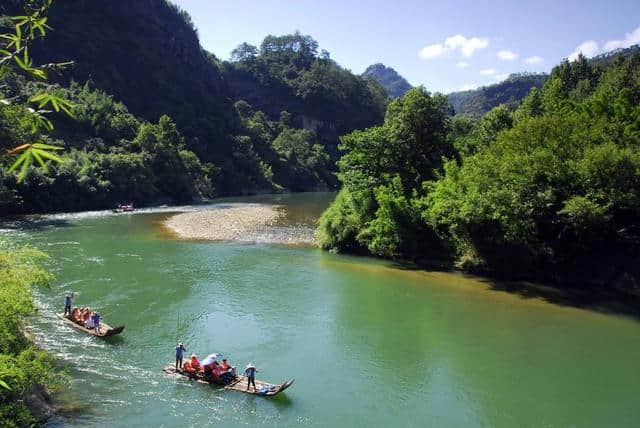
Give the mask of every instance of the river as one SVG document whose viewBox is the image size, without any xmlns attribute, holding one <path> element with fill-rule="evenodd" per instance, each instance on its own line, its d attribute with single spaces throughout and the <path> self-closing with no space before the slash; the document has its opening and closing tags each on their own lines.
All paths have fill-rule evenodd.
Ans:
<svg viewBox="0 0 640 428">
<path fill-rule="evenodd" d="M 266 242 L 244 243 L 180 241 L 167 234 L 160 224 L 168 214 L 159 209 L 132 214 L 88 213 L 49 216 L 6 233 L 42 249 L 52 257 L 49 266 L 57 276 L 50 289 L 37 289 L 38 315 L 29 319 L 29 329 L 43 347 L 55 354 L 70 371 L 71 386 L 58 397 L 65 412 L 48 426 L 207 426 L 492 427 L 640 427 L 640 323 L 634 319 L 565 306 L 495 290 L 490 281 L 453 274 L 405 269 L 386 261 L 330 254 L 308 246 L 288 246 Z M 295 377 L 295 385 L 278 397 L 267 399 L 201 385 L 164 375 L 162 367 L 172 361 L 176 337 L 185 342 L 189 354 L 223 353 L 240 368 L 252 361 L 259 369 L 258 378 L 276 383 Z M 71 330 L 53 315 L 61 311 L 65 292 L 75 291 L 75 304 L 99 308 L 107 324 L 127 326 L 121 336 L 103 340 Z M 308 229 L 333 195 L 327 194 L 246 197 L 233 202 L 276 202 L 287 206 L 289 222 Z"/>
</svg>

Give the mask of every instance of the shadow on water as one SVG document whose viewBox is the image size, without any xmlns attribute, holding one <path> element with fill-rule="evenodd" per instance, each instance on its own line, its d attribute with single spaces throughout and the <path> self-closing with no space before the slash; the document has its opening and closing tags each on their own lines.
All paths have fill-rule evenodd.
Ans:
<svg viewBox="0 0 640 428">
<path fill-rule="evenodd" d="M 114 335 L 116 336 L 111 336 L 100 339 L 112 346 L 120 346 L 126 343 L 125 337 L 124 337 L 120 335 Z"/>
<path fill-rule="evenodd" d="M 627 316 L 640 322 L 640 297 L 635 295 L 611 288 L 606 289 L 589 286 L 580 287 L 574 286 L 561 287 L 548 284 L 540 284 L 522 280 L 507 280 L 496 278 L 476 276 L 455 270 L 442 263 L 437 262 L 426 265 L 390 261 L 388 266 L 398 270 L 413 271 L 436 272 L 453 274 L 485 284 L 490 290 L 514 294 L 524 299 L 539 299 L 551 304 L 593 311 L 610 315 Z"/>
<path fill-rule="evenodd" d="M 595 311 L 607 314 L 627 316 L 640 322 L 640 298 L 630 294 L 615 290 L 606 290 L 590 287 L 580 288 L 576 287 L 560 288 L 520 281 L 508 281 L 483 278 L 479 280 L 488 285 L 491 290 L 506 292 L 515 294 L 524 299 L 540 299 L 553 304 Z"/>
<path fill-rule="evenodd" d="M 29 231 L 38 231 L 52 227 L 60 228 L 73 226 L 68 220 L 64 219 L 38 218 L 31 218 L 18 217 L 14 218 L 6 218 L 0 219 L 0 229 L 4 229 L 20 231 L 28 230 Z"/>
<path fill-rule="evenodd" d="M 293 402 L 290 397 L 286 395 L 288 393 L 284 392 L 283 392 L 270 399 L 277 407 L 282 408 L 286 408 L 292 405 L 294 403 Z"/>
</svg>

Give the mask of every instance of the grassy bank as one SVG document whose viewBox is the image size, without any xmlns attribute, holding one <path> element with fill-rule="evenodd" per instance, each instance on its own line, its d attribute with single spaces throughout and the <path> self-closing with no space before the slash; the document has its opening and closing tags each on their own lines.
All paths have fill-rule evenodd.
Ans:
<svg viewBox="0 0 640 428">
<path fill-rule="evenodd" d="M 38 421 L 29 410 L 25 396 L 42 385 L 47 385 L 54 388 L 62 383 L 64 377 L 54 366 L 53 358 L 45 352 L 36 348 L 23 333 L 23 318 L 35 312 L 32 291 L 32 286 L 49 283 L 51 276 L 40 264 L 46 257 L 43 253 L 31 248 L 14 246 L 6 241 L 0 241 L 0 419 L 2 426 L 28 426 Z"/>
</svg>

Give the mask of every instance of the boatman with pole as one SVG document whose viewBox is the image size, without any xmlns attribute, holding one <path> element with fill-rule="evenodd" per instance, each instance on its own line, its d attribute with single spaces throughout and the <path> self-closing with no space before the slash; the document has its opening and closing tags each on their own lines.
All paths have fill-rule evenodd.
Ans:
<svg viewBox="0 0 640 428">
<path fill-rule="evenodd" d="M 256 391 L 255 380 L 255 374 L 257 370 L 253 364 L 249 363 L 246 367 L 244 374 L 247 378 L 247 386 L 246 390 L 248 391 L 250 387 L 251 384 L 253 384 L 254 391 Z"/>
<path fill-rule="evenodd" d="M 99 335 L 100 333 L 100 321 L 101 317 L 99 313 L 96 311 L 92 317 L 94 324 L 95 333 Z"/>
<path fill-rule="evenodd" d="M 176 371 L 178 368 L 182 369 L 182 365 L 184 353 L 186 349 L 181 341 L 176 348 L 176 361 L 175 365 Z"/>
<path fill-rule="evenodd" d="M 71 311 L 73 295 L 73 291 L 72 293 L 66 295 L 65 300 L 64 316 L 71 316 Z"/>
</svg>

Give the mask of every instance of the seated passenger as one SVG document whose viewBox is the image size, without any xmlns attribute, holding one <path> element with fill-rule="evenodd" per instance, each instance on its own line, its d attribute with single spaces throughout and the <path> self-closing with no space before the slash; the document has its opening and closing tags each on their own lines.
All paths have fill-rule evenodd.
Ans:
<svg viewBox="0 0 640 428">
<path fill-rule="evenodd" d="M 194 353 L 194 355 L 192 355 L 190 361 L 185 362 L 183 365 L 183 370 L 189 374 L 191 375 L 195 375 L 200 369 L 200 363 L 197 358 Z"/>
<path fill-rule="evenodd" d="M 82 321 L 79 308 L 75 306 L 71 312 L 71 318 L 76 321 Z"/>
<path fill-rule="evenodd" d="M 234 378 L 237 376 L 236 369 L 234 366 L 230 366 L 227 361 L 226 359 L 223 359 L 221 366 L 227 373 L 231 373 L 231 374 Z"/>
<path fill-rule="evenodd" d="M 192 367 L 196 370 L 200 370 L 201 369 L 201 365 L 195 354 L 192 354 L 191 356 L 190 363 Z"/>
<path fill-rule="evenodd" d="M 225 370 L 227 370 L 231 368 L 232 367 L 228 364 L 226 359 L 223 359 L 221 364 L 220 365 L 221 368 Z"/>
<path fill-rule="evenodd" d="M 84 324 L 85 328 L 90 329 L 96 328 L 95 327 L 93 313 L 92 313 L 86 318 L 85 319 Z"/>
</svg>

